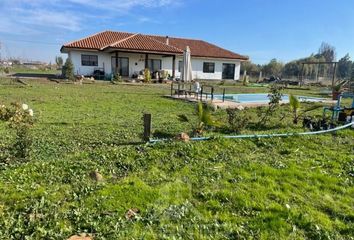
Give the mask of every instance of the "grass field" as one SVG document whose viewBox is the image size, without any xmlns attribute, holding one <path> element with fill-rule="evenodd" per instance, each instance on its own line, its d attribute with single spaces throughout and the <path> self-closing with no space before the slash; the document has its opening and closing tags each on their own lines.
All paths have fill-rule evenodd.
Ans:
<svg viewBox="0 0 354 240">
<path fill-rule="evenodd" d="M 156 144 L 142 144 L 140 139 L 143 129 L 141 117 L 144 112 L 152 113 L 154 137 L 173 136 L 182 131 L 191 132 L 190 126 L 177 120 L 177 114 L 186 114 L 193 119 L 195 106 L 189 103 L 167 99 L 162 96 L 169 93 L 169 85 L 134 85 L 88 84 L 80 85 L 33 82 L 28 86 L 0 84 L 0 103 L 25 102 L 35 110 L 36 123 L 32 131 L 33 141 L 30 161 L 5 164 L 0 153 L 0 239 L 65 239 L 76 233 L 89 233 L 96 239 L 354 239 L 354 131 L 350 129 L 333 134 L 302 137 L 243 140 L 232 140 L 218 139 L 202 142 L 168 142 Z M 289 107 L 284 105 L 272 118 L 266 128 L 246 128 L 244 133 L 304 131 L 300 125 L 294 127 Z M 0 151 L 4 152 L 14 139 L 13 133 L 2 124 L 0 128 Z M 229 93 L 254 92 L 269 92 L 268 88 L 253 88 L 230 84 L 225 86 Z M 321 89 L 286 89 L 287 93 L 318 96 Z M 227 123 L 225 110 L 218 110 L 212 115 L 222 123 Z M 139 208 L 139 214 L 132 220 L 126 219 L 125 214 L 131 208 Z M 103 181 L 96 182 L 88 175 L 95 170 L 102 174 Z M 248 110 L 253 120 L 257 120 L 257 109 Z M 209 132 L 205 135 L 223 135 L 220 131 Z M 319 108 L 313 115 L 322 114 Z"/>
<path fill-rule="evenodd" d="M 15 66 L 9 67 L 9 70 L 12 75 L 13 74 L 58 74 L 62 72 L 60 70 L 52 69 L 47 69 L 41 66 L 37 67 L 37 69 L 33 69 L 27 66 L 17 65 L 13 65 Z"/>
</svg>

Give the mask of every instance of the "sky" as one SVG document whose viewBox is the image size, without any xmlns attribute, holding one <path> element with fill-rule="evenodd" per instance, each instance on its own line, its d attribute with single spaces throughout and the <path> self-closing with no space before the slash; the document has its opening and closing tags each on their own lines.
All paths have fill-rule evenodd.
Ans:
<svg viewBox="0 0 354 240">
<path fill-rule="evenodd" d="M 252 62 L 263 64 L 274 58 L 284 62 L 308 56 L 312 53 L 316 53 L 322 42 L 326 42 L 336 47 L 338 59 L 348 53 L 354 57 L 354 0 L 348 0 L 232 0 L 61 0 L 0 0 L 0 47 L 1 58 L 18 58 L 54 62 L 55 57 L 60 55 L 60 47 L 65 43 L 105 30 L 110 30 L 163 35 L 200 39 L 210 42 L 237 53 L 249 56 Z"/>
</svg>

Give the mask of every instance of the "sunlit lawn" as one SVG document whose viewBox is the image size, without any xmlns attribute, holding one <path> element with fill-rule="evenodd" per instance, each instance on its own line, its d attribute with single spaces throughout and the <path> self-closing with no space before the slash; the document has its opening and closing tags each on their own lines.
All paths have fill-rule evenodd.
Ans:
<svg viewBox="0 0 354 240">
<path fill-rule="evenodd" d="M 168 142 L 150 145 L 140 142 L 143 129 L 141 117 L 144 112 L 152 113 L 154 137 L 174 136 L 181 132 L 191 132 L 191 125 L 177 121 L 177 115 L 184 114 L 194 118 L 195 105 L 186 102 L 171 100 L 162 96 L 169 94 L 169 85 L 114 85 L 101 83 L 78 85 L 31 82 L 30 86 L 10 85 L 0 85 L 0 103 L 25 102 L 34 109 L 37 121 L 32 132 L 34 140 L 31 152 L 31 160 L 25 163 L 14 163 L 0 166 L 0 239 L 65 239 L 73 234 L 86 232 L 98 239 L 309 239 L 350 239 L 354 234 L 354 189 L 353 185 L 354 165 L 354 131 L 349 129 L 332 135 L 246 140 L 225 140 L 219 139 L 202 142 Z M 300 124 L 294 127 L 289 107 L 285 105 L 280 108 L 264 129 L 246 128 L 244 133 L 304 131 Z M 253 92 L 269 92 L 268 88 L 256 88 L 226 85 L 228 93 Z M 6 151 L 14 135 L 2 124 L 0 151 Z M 312 88 L 308 90 L 285 90 L 299 95 L 319 96 L 320 89 Z M 222 124 L 227 125 L 227 116 L 224 110 L 217 110 L 213 115 Z M 89 175 L 94 169 L 103 175 L 103 181 L 97 182 L 91 179 Z M 132 220 L 126 219 L 125 214 L 131 208 L 139 209 L 138 215 Z M 254 122 L 259 119 L 257 109 L 248 110 Z M 217 136 L 225 133 L 217 130 L 204 133 Z M 312 115 L 321 115 L 321 109 L 317 109 Z"/>
</svg>

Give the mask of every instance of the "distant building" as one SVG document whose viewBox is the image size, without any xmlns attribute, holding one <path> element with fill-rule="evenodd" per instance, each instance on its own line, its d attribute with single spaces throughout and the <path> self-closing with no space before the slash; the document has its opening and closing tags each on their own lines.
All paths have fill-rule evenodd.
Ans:
<svg viewBox="0 0 354 240">
<path fill-rule="evenodd" d="M 13 62 L 9 61 L 1 61 L 0 64 L 2 66 L 12 66 L 13 64 Z"/>
</svg>

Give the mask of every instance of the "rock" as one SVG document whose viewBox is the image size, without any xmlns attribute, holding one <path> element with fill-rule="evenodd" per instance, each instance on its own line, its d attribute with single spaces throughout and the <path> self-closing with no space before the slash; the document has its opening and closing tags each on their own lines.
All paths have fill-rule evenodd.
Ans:
<svg viewBox="0 0 354 240">
<path fill-rule="evenodd" d="M 92 179 L 98 182 L 103 181 L 103 177 L 97 170 L 95 171 L 90 172 L 90 174 L 89 174 L 91 178 Z"/>
<path fill-rule="evenodd" d="M 179 134 L 176 138 L 181 141 L 188 142 L 190 139 L 189 135 L 186 133 L 183 132 Z"/>
<path fill-rule="evenodd" d="M 125 216 L 127 220 L 132 220 L 137 216 L 140 211 L 138 208 L 131 208 L 133 209 L 129 209 L 126 213 Z"/>
<path fill-rule="evenodd" d="M 93 237 L 90 236 L 84 233 L 79 235 L 74 235 L 68 238 L 67 240 L 93 240 Z"/>
</svg>

